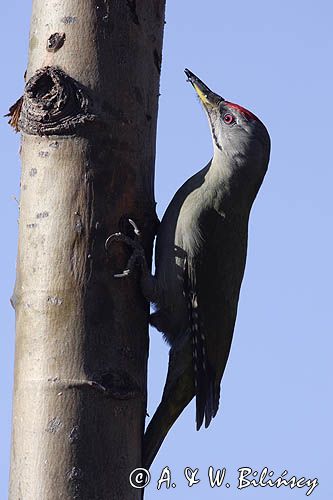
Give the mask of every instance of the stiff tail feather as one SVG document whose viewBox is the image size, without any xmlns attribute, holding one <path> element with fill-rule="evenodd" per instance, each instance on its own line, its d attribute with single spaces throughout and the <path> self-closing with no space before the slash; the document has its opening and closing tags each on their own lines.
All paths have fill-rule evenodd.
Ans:
<svg viewBox="0 0 333 500">
<path fill-rule="evenodd" d="M 171 348 L 168 375 L 161 402 L 153 416 L 145 432 L 143 444 L 143 466 L 148 469 L 151 465 L 163 442 L 170 429 L 184 409 L 194 397 L 193 373 L 190 356 L 189 344 L 187 343 L 181 351 L 175 351 Z M 181 374 L 175 374 L 174 366 L 178 366 L 178 355 L 185 361 L 185 367 Z"/>
</svg>

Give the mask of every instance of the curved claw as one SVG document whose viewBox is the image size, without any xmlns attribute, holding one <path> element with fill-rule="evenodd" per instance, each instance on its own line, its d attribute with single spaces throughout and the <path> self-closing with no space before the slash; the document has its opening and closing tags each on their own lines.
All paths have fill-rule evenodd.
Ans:
<svg viewBox="0 0 333 500">
<path fill-rule="evenodd" d="M 107 252 L 110 245 L 113 241 L 118 241 L 123 242 L 135 249 L 137 249 L 137 242 L 136 242 L 129 237 L 120 232 L 118 232 L 110 235 L 105 242 L 105 249 Z"/>
<path fill-rule="evenodd" d="M 109 236 L 106 240 L 104 246 L 105 246 L 105 250 L 108 251 L 108 249 L 112 240 L 113 240 L 115 236 L 119 236 L 123 233 L 117 232 L 119 233 L 114 233 Z"/>
<path fill-rule="evenodd" d="M 137 261 L 140 261 L 141 267 L 144 266 L 145 260 L 145 254 L 138 237 L 140 236 L 140 232 L 136 224 L 132 219 L 128 219 L 132 227 L 137 238 L 133 239 L 120 232 L 114 233 L 107 238 L 105 242 L 105 250 L 108 251 L 110 244 L 114 241 L 122 242 L 133 248 L 133 252 L 127 263 L 127 267 L 122 273 L 118 273 L 113 276 L 116 278 L 123 278 L 129 276 L 132 272 L 134 268 Z"/>
<path fill-rule="evenodd" d="M 112 241 L 122 241 L 126 243 L 133 248 L 137 248 L 137 242 L 133 241 L 132 238 L 129 237 L 120 232 L 119 232 L 111 234 L 106 240 L 105 243 L 105 250 L 107 251 Z M 128 221 L 133 228 L 135 234 L 138 238 L 141 234 L 141 233 L 137 225 L 132 219 L 128 218 Z"/>
<path fill-rule="evenodd" d="M 140 236 L 140 230 L 139 230 L 137 225 L 136 224 L 133 220 L 129 218 L 128 220 L 132 227 L 133 227 L 134 231 L 134 233 L 138 236 Z"/>
<path fill-rule="evenodd" d="M 130 269 L 125 269 L 122 273 L 114 274 L 113 277 L 116 278 L 122 278 L 127 276 L 130 275 L 131 271 Z"/>
</svg>

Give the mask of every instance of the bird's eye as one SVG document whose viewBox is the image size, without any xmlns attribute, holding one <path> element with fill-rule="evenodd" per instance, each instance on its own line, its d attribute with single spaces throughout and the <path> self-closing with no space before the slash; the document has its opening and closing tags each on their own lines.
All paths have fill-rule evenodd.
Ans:
<svg viewBox="0 0 333 500">
<path fill-rule="evenodd" d="M 234 121 L 234 116 L 231 114 L 228 113 L 224 115 L 223 119 L 225 123 L 229 125 L 233 123 Z"/>
</svg>

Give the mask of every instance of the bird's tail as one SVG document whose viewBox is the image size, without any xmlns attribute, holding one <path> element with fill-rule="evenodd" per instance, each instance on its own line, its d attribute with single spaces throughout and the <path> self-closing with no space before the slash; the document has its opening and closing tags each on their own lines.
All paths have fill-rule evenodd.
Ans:
<svg viewBox="0 0 333 500">
<path fill-rule="evenodd" d="M 173 347 L 170 351 L 168 374 L 161 402 L 146 430 L 143 443 L 143 463 L 145 468 L 149 469 L 167 434 L 172 426 L 184 409 L 193 398 L 195 394 L 194 390 L 191 348 L 188 338 L 181 348 L 181 349 Z"/>
</svg>

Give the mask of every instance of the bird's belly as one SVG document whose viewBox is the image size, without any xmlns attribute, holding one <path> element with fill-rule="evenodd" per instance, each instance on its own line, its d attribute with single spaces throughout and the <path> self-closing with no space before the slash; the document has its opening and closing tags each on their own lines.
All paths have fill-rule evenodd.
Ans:
<svg viewBox="0 0 333 500">
<path fill-rule="evenodd" d="M 187 252 L 184 246 L 184 239 L 183 235 L 184 225 L 181 232 L 177 226 L 172 236 L 168 242 L 164 241 L 164 246 L 163 257 L 160 261 L 155 273 L 159 284 L 159 299 L 157 305 L 157 314 L 159 314 L 160 328 L 165 334 L 170 344 L 173 344 L 176 337 L 181 336 L 185 333 L 188 327 L 188 307 L 184 287 L 186 287 L 184 280 L 187 258 Z"/>
</svg>

